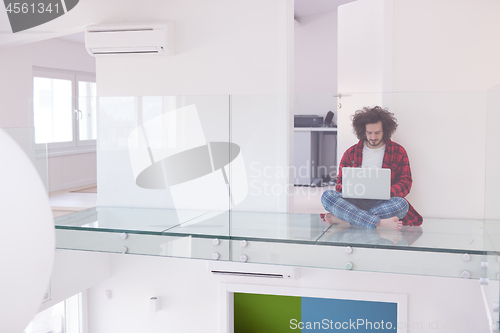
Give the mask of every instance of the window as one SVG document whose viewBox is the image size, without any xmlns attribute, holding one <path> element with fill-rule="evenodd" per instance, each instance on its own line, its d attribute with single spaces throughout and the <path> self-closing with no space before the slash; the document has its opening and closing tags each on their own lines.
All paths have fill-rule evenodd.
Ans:
<svg viewBox="0 0 500 333">
<path fill-rule="evenodd" d="M 83 151 L 95 148 L 96 140 L 96 90 L 95 75 L 87 73 L 81 73 L 35 68 L 33 72 L 33 119 L 35 130 L 35 144 L 48 144 L 49 152 L 56 152 Z"/>
<path fill-rule="evenodd" d="M 45 333 L 49 332 L 56 333 L 83 333 L 83 300 L 82 293 L 79 293 L 37 314 L 22 333 Z"/>
</svg>

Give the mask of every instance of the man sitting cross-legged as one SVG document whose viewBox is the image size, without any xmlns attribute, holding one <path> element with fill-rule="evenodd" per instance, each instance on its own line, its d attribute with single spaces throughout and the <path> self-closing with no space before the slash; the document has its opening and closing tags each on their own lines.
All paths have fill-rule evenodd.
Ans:
<svg viewBox="0 0 500 333">
<path fill-rule="evenodd" d="M 336 187 L 336 191 L 328 190 L 323 193 L 321 200 L 324 207 L 329 213 L 323 218 L 330 223 L 347 223 L 372 228 L 382 228 L 399 229 L 404 225 L 421 225 L 423 220 L 421 216 L 404 198 L 410 191 L 412 183 L 411 169 L 406 151 L 402 146 L 390 140 L 397 127 L 397 122 L 393 114 L 378 106 L 372 108 L 365 107 L 361 110 L 356 111 L 352 119 L 353 129 L 360 142 L 348 149 L 344 154 L 340 163 Z M 387 168 L 391 169 L 391 200 L 368 201 L 343 199 L 342 194 L 342 167 L 368 167 Z"/>
</svg>

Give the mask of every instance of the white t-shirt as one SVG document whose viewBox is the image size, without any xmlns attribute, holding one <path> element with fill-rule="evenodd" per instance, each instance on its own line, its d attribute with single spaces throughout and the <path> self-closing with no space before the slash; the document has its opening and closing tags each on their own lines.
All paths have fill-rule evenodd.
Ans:
<svg viewBox="0 0 500 333">
<path fill-rule="evenodd" d="M 382 168 L 383 160 L 384 155 L 386 146 L 385 143 L 382 147 L 376 148 L 369 148 L 365 140 L 363 150 L 363 154 L 362 167 L 373 167 Z"/>
</svg>

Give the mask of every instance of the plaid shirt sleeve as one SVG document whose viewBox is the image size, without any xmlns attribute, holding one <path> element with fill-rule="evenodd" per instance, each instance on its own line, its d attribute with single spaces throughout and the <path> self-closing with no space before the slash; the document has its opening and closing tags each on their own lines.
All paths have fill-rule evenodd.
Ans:
<svg viewBox="0 0 500 333">
<path fill-rule="evenodd" d="M 361 148 L 363 143 L 361 142 L 356 145 L 352 146 L 344 153 L 340 163 L 337 177 L 336 190 L 337 192 L 342 193 L 342 167 L 355 167 L 360 166 L 362 159 L 362 149 L 357 149 L 361 143 Z M 359 163 L 359 165 L 356 164 Z"/>
<path fill-rule="evenodd" d="M 350 158 L 348 157 L 349 153 L 349 150 L 347 150 L 344 154 L 339 165 L 338 173 L 337 177 L 336 190 L 337 192 L 342 193 L 342 168 L 346 166 L 346 161 Z"/>
<path fill-rule="evenodd" d="M 404 198 L 410 191 L 412 184 L 412 179 L 411 170 L 408 157 L 406 151 L 402 146 L 395 144 L 388 150 L 392 150 L 391 154 L 392 154 L 390 163 L 391 164 L 387 166 L 392 170 L 391 181 L 391 197 L 400 197 Z"/>
<path fill-rule="evenodd" d="M 383 163 L 383 168 L 389 168 L 392 170 L 391 175 L 391 197 L 406 197 L 410 191 L 412 184 L 412 178 L 409 160 L 405 149 L 400 145 L 389 140 L 386 144 L 386 151 Z M 409 209 L 407 215 L 402 220 L 403 224 L 406 225 L 417 226 L 422 224 L 423 220 L 422 216 L 417 212 L 413 206 L 409 203 Z"/>
</svg>

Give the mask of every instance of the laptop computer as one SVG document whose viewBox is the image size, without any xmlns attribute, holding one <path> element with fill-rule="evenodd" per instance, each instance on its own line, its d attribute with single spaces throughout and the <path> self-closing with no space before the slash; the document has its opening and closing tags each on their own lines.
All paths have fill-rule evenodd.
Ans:
<svg viewBox="0 0 500 333">
<path fill-rule="evenodd" d="M 365 199 L 369 199 L 390 200 L 391 175 L 391 170 L 386 168 L 364 167 L 359 168 L 343 167 L 342 170 L 342 198 Z"/>
</svg>

